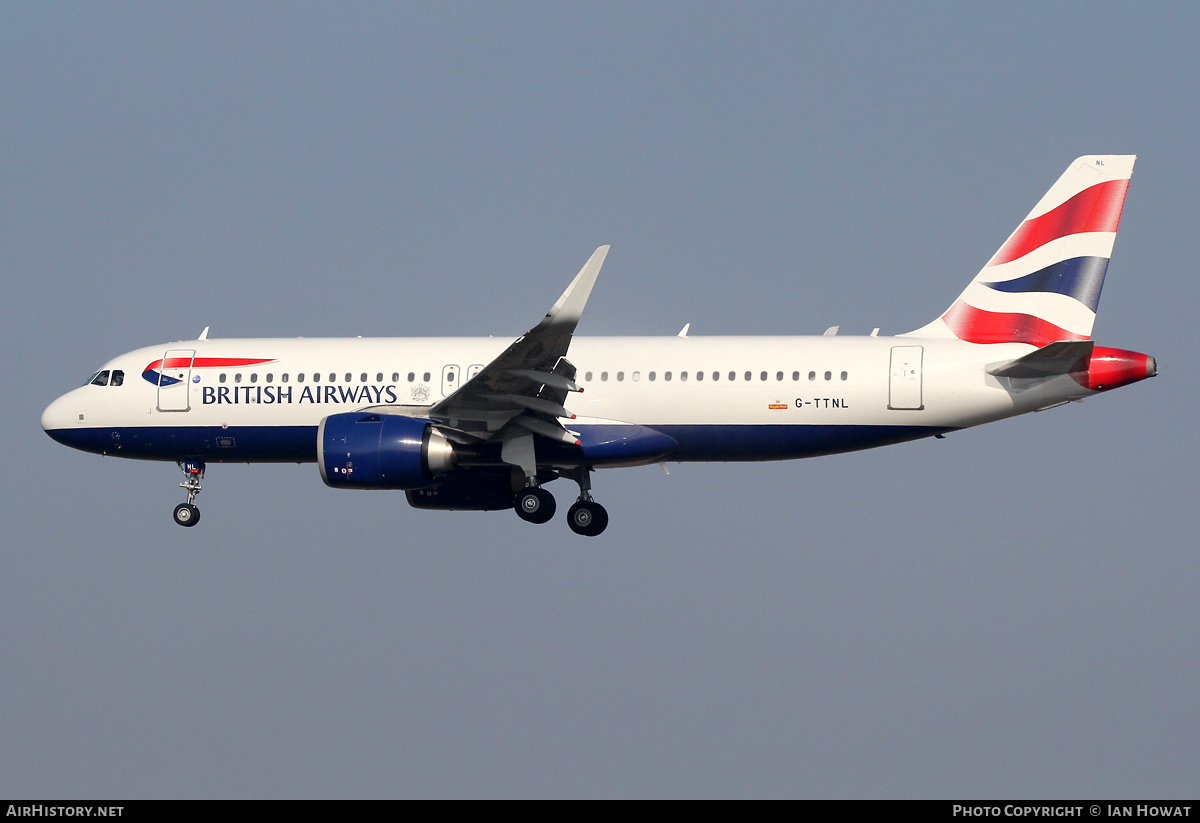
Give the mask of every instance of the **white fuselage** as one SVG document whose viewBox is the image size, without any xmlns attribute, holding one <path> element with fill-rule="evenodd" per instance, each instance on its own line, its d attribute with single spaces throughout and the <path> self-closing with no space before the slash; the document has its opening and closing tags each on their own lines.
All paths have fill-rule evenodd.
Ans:
<svg viewBox="0 0 1200 823">
<path fill-rule="evenodd" d="M 985 366 L 1022 356 L 1035 348 L 1026 344 L 978 345 L 955 340 L 838 336 L 574 338 L 569 352 L 582 393 L 571 393 L 564 405 L 578 417 L 563 423 L 575 431 L 596 425 L 632 424 L 667 433 L 679 444 L 666 458 L 673 461 L 782 459 L 845 451 L 907 440 L 1004 418 L 1091 394 L 1068 377 L 1042 382 L 1024 393 L 986 372 Z M 166 460 L 200 458 L 221 462 L 316 460 L 316 427 L 325 416 L 376 406 L 401 407 L 411 416 L 446 397 L 504 350 L 509 340 L 488 338 L 198 339 L 138 349 L 107 362 L 102 371 L 124 373 L 122 386 L 85 385 L 62 396 L 45 410 L 42 426 L 70 445 L 107 454 Z M 178 382 L 160 386 L 159 371 Z M 169 368 L 181 355 L 193 364 Z M 168 365 L 147 370 L 165 358 Z"/>
</svg>

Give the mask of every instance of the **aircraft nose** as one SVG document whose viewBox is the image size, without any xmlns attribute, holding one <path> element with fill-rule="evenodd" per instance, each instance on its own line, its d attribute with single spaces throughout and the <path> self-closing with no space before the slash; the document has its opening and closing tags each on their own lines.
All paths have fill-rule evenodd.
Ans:
<svg viewBox="0 0 1200 823">
<path fill-rule="evenodd" d="M 61 442 L 61 438 L 55 434 L 72 426 L 80 412 L 73 408 L 72 401 L 69 394 L 60 397 L 47 406 L 41 416 L 41 426 L 51 437 Z"/>
</svg>

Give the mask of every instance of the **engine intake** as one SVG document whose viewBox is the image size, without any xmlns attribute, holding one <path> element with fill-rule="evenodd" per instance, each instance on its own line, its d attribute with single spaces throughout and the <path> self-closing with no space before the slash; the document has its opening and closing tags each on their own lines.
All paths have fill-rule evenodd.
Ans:
<svg viewBox="0 0 1200 823">
<path fill-rule="evenodd" d="M 429 485 L 435 476 L 452 470 L 456 463 L 453 446 L 429 421 L 400 415 L 369 413 L 342 413 L 328 416 L 321 421 L 318 431 L 318 463 L 323 481 L 330 487 L 364 489 L 413 489 Z"/>
</svg>

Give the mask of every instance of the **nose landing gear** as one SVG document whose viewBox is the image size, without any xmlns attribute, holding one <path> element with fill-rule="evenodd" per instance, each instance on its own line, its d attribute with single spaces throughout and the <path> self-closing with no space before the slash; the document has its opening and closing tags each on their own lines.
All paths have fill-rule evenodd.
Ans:
<svg viewBox="0 0 1200 823">
<path fill-rule="evenodd" d="M 186 479 L 179 486 L 187 491 L 187 502 L 175 507 L 173 517 L 176 523 L 185 527 L 191 527 L 198 523 L 200 516 L 200 511 L 194 502 L 202 487 L 200 481 L 204 477 L 205 465 L 202 461 L 182 461 L 177 464 L 184 473 Z"/>
</svg>

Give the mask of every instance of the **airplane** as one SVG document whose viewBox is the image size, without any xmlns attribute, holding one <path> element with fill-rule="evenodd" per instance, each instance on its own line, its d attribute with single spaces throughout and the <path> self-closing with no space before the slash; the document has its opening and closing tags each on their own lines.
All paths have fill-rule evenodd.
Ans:
<svg viewBox="0 0 1200 823">
<path fill-rule="evenodd" d="M 925 438 L 1075 401 L 1157 375 L 1157 361 L 1146 353 L 1095 346 L 1090 334 L 1136 156 L 1095 155 L 1076 158 L 946 312 L 919 329 L 892 337 L 839 335 L 835 326 L 821 336 L 690 337 L 688 328 L 666 337 L 575 337 L 575 330 L 609 248 L 601 245 L 538 324 L 511 343 L 489 338 L 209 339 L 207 326 L 197 339 L 137 349 L 106 362 L 85 384 L 51 402 L 40 419 L 45 432 L 60 444 L 102 455 L 177 463 L 187 498 L 172 513 L 179 526 L 195 527 L 201 516 L 195 502 L 208 463 L 316 462 L 324 482 L 333 488 L 404 490 L 409 504 L 422 510 L 514 510 L 525 522 L 548 523 L 557 506 L 546 485 L 559 477 L 575 481 L 580 492 L 566 514 L 572 532 L 593 537 L 605 531 L 609 514 L 590 494 L 593 470 L 671 462 L 783 460 L 846 452 Z"/>
</svg>

